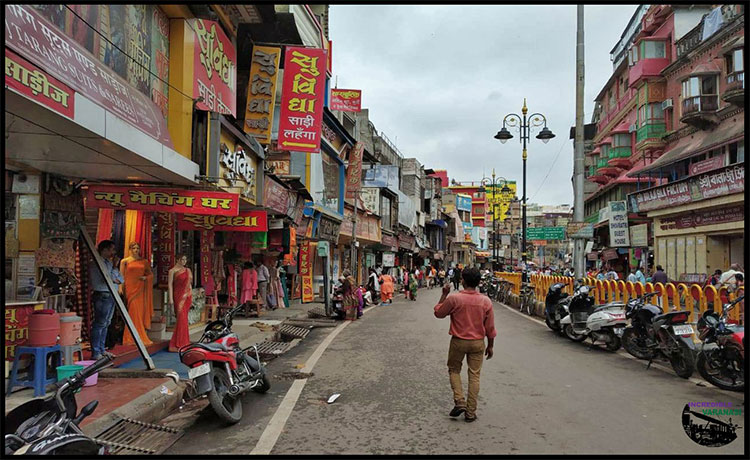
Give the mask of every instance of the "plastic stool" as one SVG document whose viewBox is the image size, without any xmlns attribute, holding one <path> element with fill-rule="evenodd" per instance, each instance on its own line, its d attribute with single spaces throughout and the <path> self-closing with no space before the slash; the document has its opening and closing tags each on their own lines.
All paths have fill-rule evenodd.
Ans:
<svg viewBox="0 0 750 460">
<path fill-rule="evenodd" d="M 64 365 L 72 365 L 76 361 L 84 361 L 81 344 L 77 342 L 77 344 L 66 346 L 61 346 L 64 358 Z M 74 357 L 75 353 L 79 353 L 80 359 L 76 360 Z"/>
<path fill-rule="evenodd" d="M 62 351 L 60 345 L 56 345 L 49 347 L 33 347 L 19 346 L 16 350 L 11 373 L 5 397 L 9 395 L 15 386 L 30 387 L 34 387 L 34 397 L 45 395 L 47 385 L 57 382 L 56 371 L 53 371 L 53 378 L 47 378 L 47 361 L 50 354 L 57 353 L 57 366 L 62 366 Z M 34 355 L 34 364 L 29 371 L 29 376 L 24 380 L 19 381 L 17 377 L 19 361 L 22 355 Z"/>
</svg>

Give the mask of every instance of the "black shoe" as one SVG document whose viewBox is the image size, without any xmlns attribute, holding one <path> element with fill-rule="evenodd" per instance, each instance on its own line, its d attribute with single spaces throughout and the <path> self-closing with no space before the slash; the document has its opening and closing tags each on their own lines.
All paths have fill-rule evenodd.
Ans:
<svg viewBox="0 0 750 460">
<path fill-rule="evenodd" d="M 452 417 L 457 417 L 466 411 L 465 407 L 454 406 L 454 408 L 450 411 L 449 416 Z"/>
<path fill-rule="evenodd" d="M 476 421 L 477 419 L 476 415 L 472 416 L 467 415 L 469 414 L 464 414 L 465 416 L 465 421 L 468 423 Z"/>
</svg>

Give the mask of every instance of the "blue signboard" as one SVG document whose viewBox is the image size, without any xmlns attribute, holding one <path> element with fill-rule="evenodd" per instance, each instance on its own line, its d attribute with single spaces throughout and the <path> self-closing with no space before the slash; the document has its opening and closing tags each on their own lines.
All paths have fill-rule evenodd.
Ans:
<svg viewBox="0 0 750 460">
<path fill-rule="evenodd" d="M 395 193 L 398 193 L 399 187 L 399 170 L 398 166 L 384 165 L 374 165 L 373 168 L 365 170 L 365 175 L 363 183 L 363 187 L 374 187 L 387 188 Z"/>
<path fill-rule="evenodd" d="M 456 207 L 458 210 L 472 212 L 472 200 L 470 196 L 456 195 Z"/>
</svg>

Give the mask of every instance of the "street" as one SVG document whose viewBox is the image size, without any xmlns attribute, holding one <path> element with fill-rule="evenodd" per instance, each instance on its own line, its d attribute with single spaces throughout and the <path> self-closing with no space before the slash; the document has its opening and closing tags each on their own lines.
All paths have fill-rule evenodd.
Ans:
<svg viewBox="0 0 750 460">
<path fill-rule="evenodd" d="M 680 416 L 685 403 L 693 401 L 723 401 L 744 408 L 743 396 L 697 385 L 656 368 L 645 371 L 645 363 L 558 338 L 542 324 L 495 303 L 497 334 L 494 359 L 484 362 L 476 423 L 468 424 L 461 418 L 451 419 L 452 398 L 446 369 L 449 319 L 439 320 L 432 315 L 440 290 L 420 290 L 417 302 L 406 302 L 401 295 L 392 306 L 371 308 L 361 320 L 347 325 L 330 344 L 312 370 L 283 427 L 276 416 L 273 427 L 266 428 L 280 404 L 289 407 L 289 398 L 282 404 L 293 380 L 279 378 L 286 372 L 297 372 L 295 365 L 304 364 L 333 329 L 315 329 L 302 344 L 268 365 L 274 385 L 267 395 L 245 394 L 245 419 L 233 427 L 223 427 L 210 409 L 203 411 L 197 421 L 167 454 L 250 454 L 266 429 L 265 438 L 278 434 L 270 454 L 556 454 L 706 454 L 743 452 L 743 426 L 734 442 L 722 448 L 699 447 L 684 433 Z M 334 392 L 342 395 L 331 405 L 324 402 Z M 461 376 L 466 387 L 465 365 Z"/>
</svg>

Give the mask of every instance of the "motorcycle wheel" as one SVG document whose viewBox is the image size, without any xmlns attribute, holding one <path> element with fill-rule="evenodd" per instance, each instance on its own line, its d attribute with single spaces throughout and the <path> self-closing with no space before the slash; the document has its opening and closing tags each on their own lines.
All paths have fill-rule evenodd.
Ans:
<svg viewBox="0 0 750 460">
<path fill-rule="evenodd" d="M 220 419 L 229 424 L 236 424 L 242 419 L 242 403 L 240 397 L 232 397 L 228 394 L 229 386 L 229 380 L 225 369 L 215 367 L 212 371 L 213 388 L 208 394 L 208 398 L 211 406 Z"/>
<path fill-rule="evenodd" d="M 638 337 L 635 328 L 629 327 L 624 330 L 621 342 L 626 351 L 633 356 L 639 359 L 647 360 L 652 358 L 656 352 L 652 349 L 643 347 L 638 344 Z"/>
<path fill-rule="evenodd" d="M 545 322 L 548 328 L 554 331 L 559 331 L 560 328 L 559 325 L 555 325 L 554 323 L 550 322 L 549 315 L 545 315 Z"/>
<path fill-rule="evenodd" d="M 526 312 L 529 316 L 533 316 L 534 314 L 535 307 L 536 303 L 536 299 L 535 295 L 532 290 L 527 296 L 526 303 Z"/>
<path fill-rule="evenodd" d="M 610 341 L 606 342 L 605 348 L 606 346 L 607 351 L 614 352 L 615 352 L 620 349 L 621 345 L 622 347 L 622 342 L 620 338 L 614 332 L 610 332 Z"/>
<path fill-rule="evenodd" d="M 264 375 L 262 379 L 261 384 L 251 389 L 255 392 L 260 393 L 265 393 L 270 389 L 271 385 L 267 375 Z"/>
<path fill-rule="evenodd" d="M 585 340 L 586 339 L 586 335 L 582 335 L 576 334 L 573 330 L 573 329 L 572 325 L 568 324 L 566 324 L 563 330 L 564 333 L 567 338 L 575 342 L 581 342 Z"/>
<path fill-rule="evenodd" d="M 669 360 L 675 373 L 680 377 L 687 380 L 692 375 L 695 368 L 695 365 L 692 352 L 688 347 L 681 344 L 679 350 L 669 356 Z"/>
<path fill-rule="evenodd" d="M 734 380 L 730 377 L 726 379 L 722 379 L 723 375 L 722 369 L 714 367 L 710 358 L 705 352 L 700 352 L 696 362 L 696 366 L 699 373 L 706 381 L 719 388 L 731 391 L 743 391 L 744 387 L 744 373 L 742 367 L 742 363 L 731 363 L 734 364 L 739 364 L 739 375 L 735 375 Z"/>
</svg>

